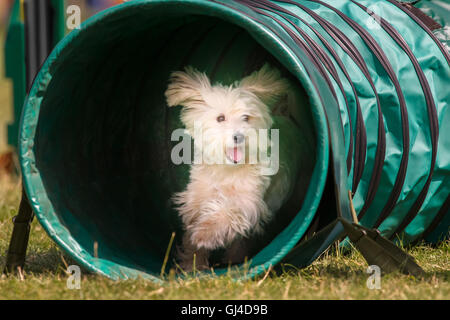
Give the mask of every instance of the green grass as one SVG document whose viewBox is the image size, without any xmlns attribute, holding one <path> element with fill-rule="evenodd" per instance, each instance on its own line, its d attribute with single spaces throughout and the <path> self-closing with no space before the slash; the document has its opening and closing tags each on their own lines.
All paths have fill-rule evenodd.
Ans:
<svg viewBox="0 0 450 320">
<path fill-rule="evenodd" d="M 366 284 L 369 275 L 365 273 L 367 264 L 356 250 L 345 256 L 333 247 L 308 268 L 301 270 L 288 270 L 278 276 L 269 271 L 266 276 L 252 281 L 236 282 L 228 276 L 212 277 L 204 279 L 190 278 L 183 280 L 176 279 L 169 273 L 169 280 L 163 286 L 144 280 L 113 281 L 94 274 L 83 273 L 80 290 L 69 290 L 66 285 L 68 276 L 65 272 L 67 263 L 71 263 L 48 237 L 38 222 L 34 221 L 32 225 L 30 244 L 27 256 L 27 262 L 23 274 L 0 277 L 0 299 L 450 299 L 450 266 L 449 262 L 450 242 L 444 242 L 437 248 L 421 245 L 408 250 L 428 274 L 422 280 L 400 274 L 391 274 L 381 277 L 381 290 L 369 290 Z M 19 199 L 20 185 L 13 178 L 1 177 L 0 182 L 0 265 L 4 266 L 7 247 L 12 228 L 11 218 L 15 215 Z"/>
</svg>

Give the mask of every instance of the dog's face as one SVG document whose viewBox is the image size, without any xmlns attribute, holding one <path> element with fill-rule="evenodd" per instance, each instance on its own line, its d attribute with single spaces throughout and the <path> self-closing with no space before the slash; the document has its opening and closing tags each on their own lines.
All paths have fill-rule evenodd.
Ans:
<svg viewBox="0 0 450 320">
<path fill-rule="evenodd" d="M 186 68 L 184 73 L 180 71 L 172 73 L 169 86 L 165 94 L 169 106 L 183 105 L 181 119 L 188 133 L 194 138 L 195 150 L 201 152 L 205 164 L 238 164 L 248 162 L 249 155 L 257 150 L 260 129 L 270 129 L 272 121 L 268 105 L 288 91 L 288 82 L 280 77 L 278 70 L 271 69 L 268 65 L 264 65 L 261 70 L 255 72 L 249 76 L 230 86 L 224 86 L 220 84 L 212 85 L 206 75 L 190 67 Z"/>
</svg>

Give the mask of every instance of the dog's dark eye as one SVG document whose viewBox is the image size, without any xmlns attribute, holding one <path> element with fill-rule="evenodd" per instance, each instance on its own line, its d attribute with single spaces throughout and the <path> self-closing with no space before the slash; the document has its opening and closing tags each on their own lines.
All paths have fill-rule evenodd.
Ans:
<svg viewBox="0 0 450 320">
<path fill-rule="evenodd" d="M 243 115 L 242 118 L 243 121 L 248 122 L 250 117 L 248 116 L 250 115 Z"/>
<path fill-rule="evenodd" d="M 225 116 L 223 115 L 219 115 L 217 118 L 217 122 L 221 122 L 225 121 Z"/>
</svg>

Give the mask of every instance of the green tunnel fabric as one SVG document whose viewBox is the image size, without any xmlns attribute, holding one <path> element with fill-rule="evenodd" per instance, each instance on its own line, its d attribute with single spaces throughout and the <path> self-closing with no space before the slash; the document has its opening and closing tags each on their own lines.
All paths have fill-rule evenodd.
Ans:
<svg viewBox="0 0 450 320">
<path fill-rule="evenodd" d="M 163 96 L 170 72 L 192 65 L 205 72 L 215 81 L 231 83 L 254 71 L 267 61 L 281 69 L 283 74 L 299 84 L 298 93 L 302 98 L 299 142 L 300 171 L 295 193 L 280 211 L 252 256 L 249 271 L 240 277 L 251 278 L 282 261 L 293 261 L 300 266 L 308 265 L 342 234 L 342 226 L 331 221 L 338 216 L 351 219 L 348 190 L 352 191 L 354 205 L 362 226 L 378 228 L 384 236 L 393 238 L 400 235 L 404 243 L 412 243 L 424 238 L 434 242 L 447 236 L 449 225 L 450 164 L 449 105 L 450 63 L 449 53 L 435 35 L 402 6 L 391 0 L 276 1 L 254 0 L 224 1 L 134 0 L 97 14 L 67 36 L 59 43 L 40 71 L 25 104 L 20 127 L 20 158 L 26 191 L 38 219 L 50 236 L 79 263 L 88 269 L 115 279 L 140 276 L 157 281 L 172 231 L 182 234 L 180 222 L 169 200 L 172 193 L 183 189 L 188 180 L 188 168 L 170 163 L 170 131 L 180 126 L 178 109 L 168 110 Z M 301 243 L 306 234 L 309 240 Z"/>
</svg>

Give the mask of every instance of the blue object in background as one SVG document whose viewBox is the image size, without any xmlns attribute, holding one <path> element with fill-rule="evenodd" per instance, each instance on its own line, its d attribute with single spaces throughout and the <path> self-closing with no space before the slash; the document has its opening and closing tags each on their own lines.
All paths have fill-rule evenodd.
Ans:
<svg viewBox="0 0 450 320">
<path fill-rule="evenodd" d="M 96 11 L 104 10 L 113 4 L 114 4 L 114 2 L 109 0 L 87 0 L 87 5 Z"/>
</svg>

